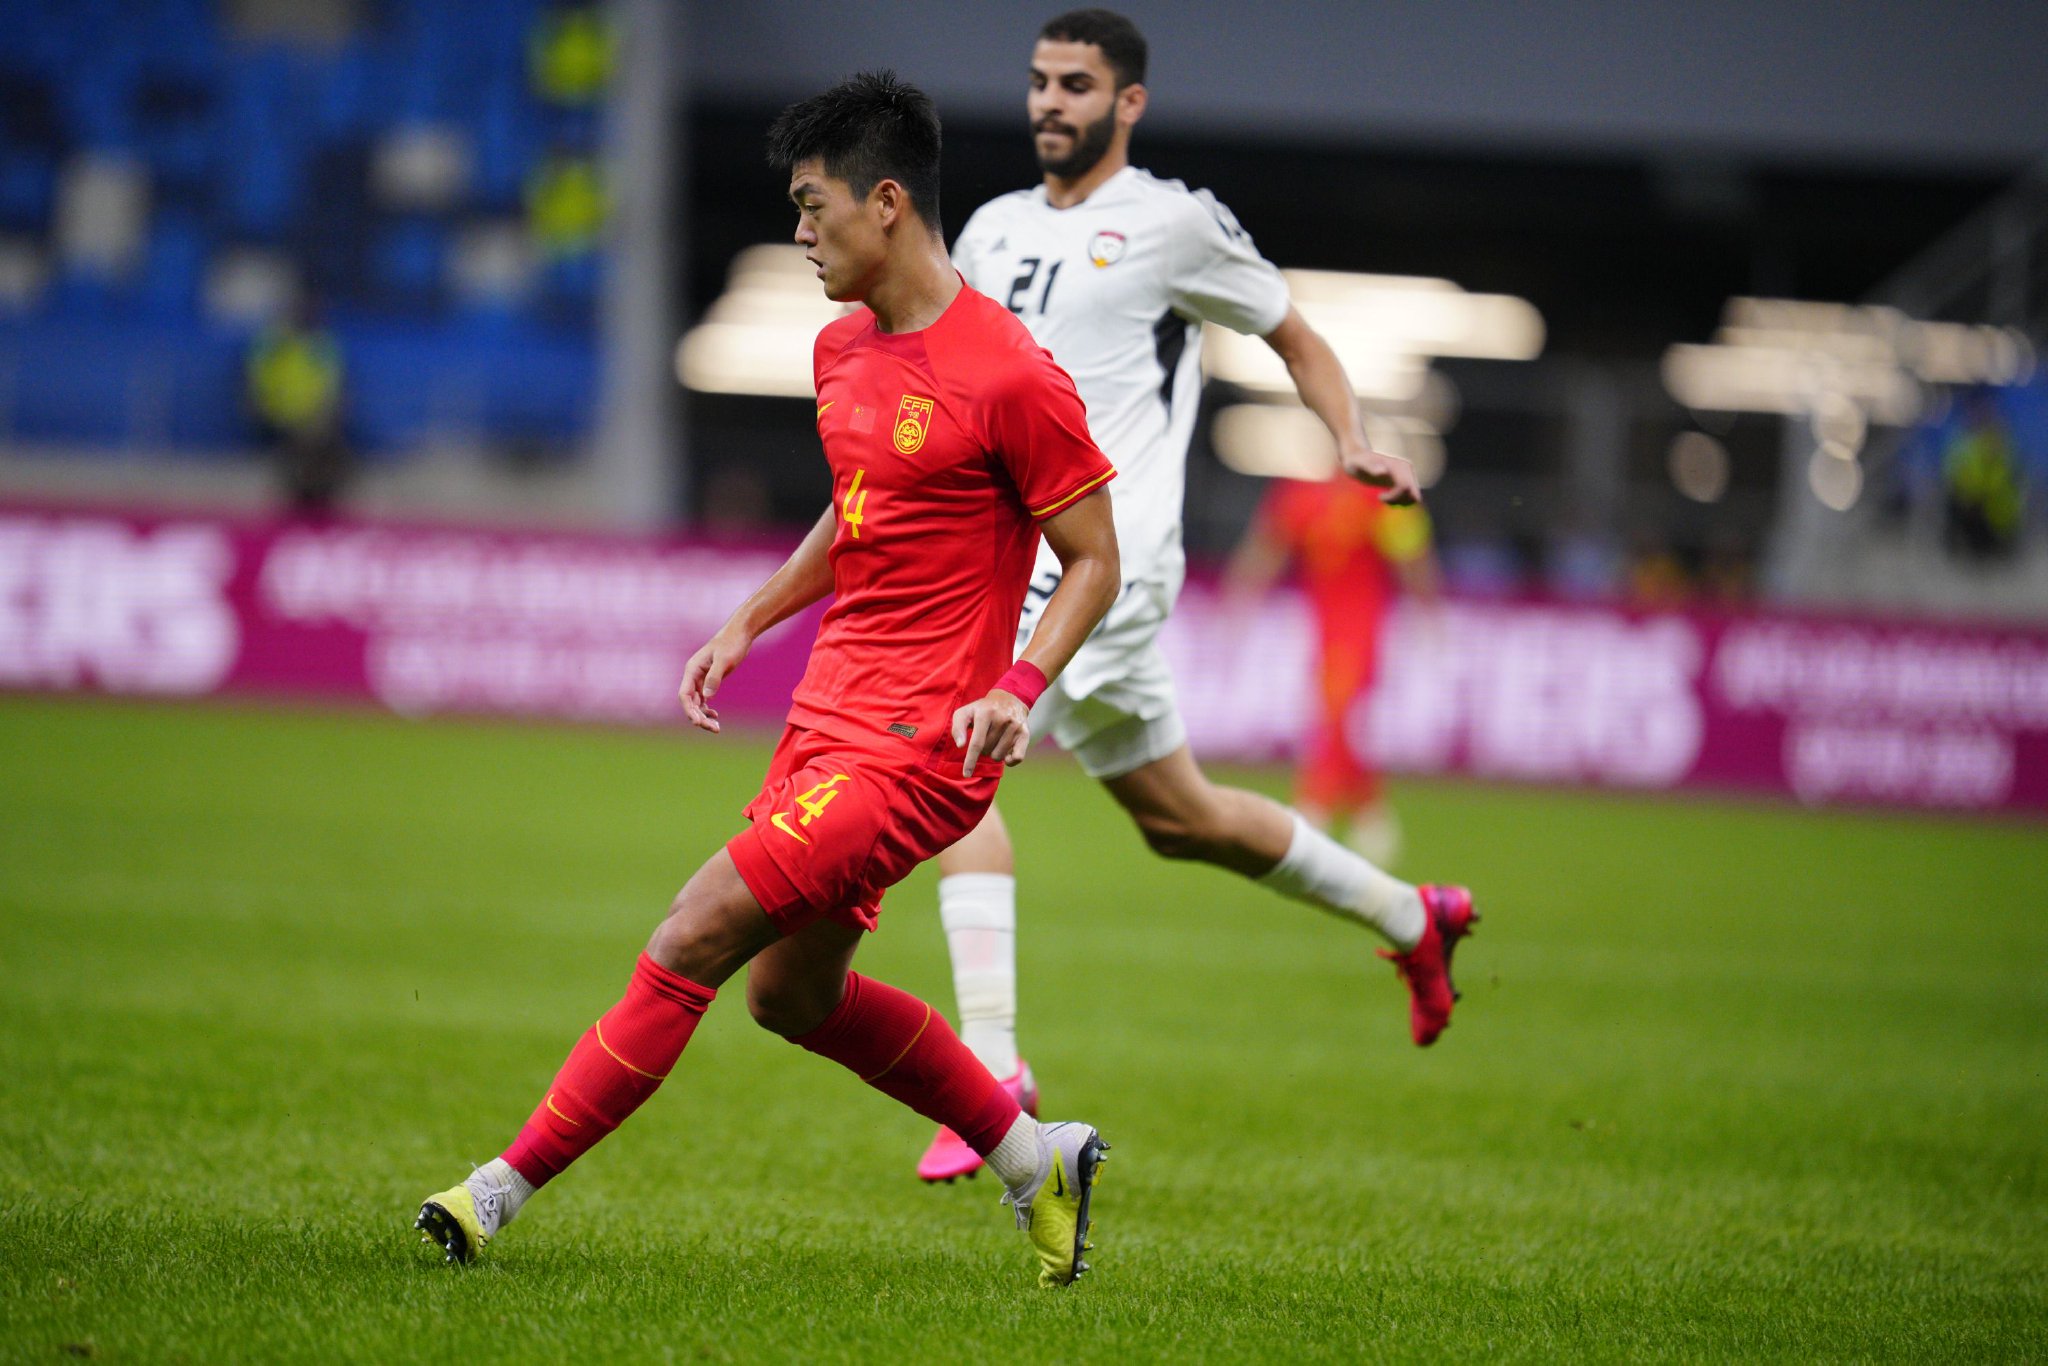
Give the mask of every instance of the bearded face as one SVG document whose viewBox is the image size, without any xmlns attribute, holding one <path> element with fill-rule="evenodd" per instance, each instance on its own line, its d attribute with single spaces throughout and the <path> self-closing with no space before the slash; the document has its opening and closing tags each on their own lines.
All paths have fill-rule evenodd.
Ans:
<svg viewBox="0 0 2048 1366">
<path fill-rule="evenodd" d="M 1097 165 L 1108 151 L 1115 131 L 1115 119 L 1113 109 L 1095 121 L 1078 128 L 1055 119 L 1041 120 L 1034 130 L 1037 135 L 1038 160 L 1044 173 L 1063 179 L 1076 179 L 1086 174 Z"/>
</svg>

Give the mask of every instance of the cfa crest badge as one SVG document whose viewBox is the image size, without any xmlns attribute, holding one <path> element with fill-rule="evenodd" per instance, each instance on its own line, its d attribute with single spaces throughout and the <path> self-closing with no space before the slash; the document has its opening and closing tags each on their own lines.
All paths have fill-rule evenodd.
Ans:
<svg viewBox="0 0 2048 1366">
<path fill-rule="evenodd" d="M 1094 234 L 1089 246 L 1090 259 L 1097 268 L 1103 268 L 1114 264 L 1124 256 L 1127 242 L 1123 233 L 1106 230 Z"/>
<path fill-rule="evenodd" d="M 924 443 L 934 407 L 933 399 L 906 394 L 901 399 L 894 426 L 894 443 L 899 452 L 906 454 L 916 453 Z"/>
</svg>

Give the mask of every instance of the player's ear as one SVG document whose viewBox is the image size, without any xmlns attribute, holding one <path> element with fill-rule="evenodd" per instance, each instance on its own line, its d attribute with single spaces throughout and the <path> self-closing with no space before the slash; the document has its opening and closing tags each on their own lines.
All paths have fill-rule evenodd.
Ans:
<svg viewBox="0 0 2048 1366">
<path fill-rule="evenodd" d="M 1144 84 L 1134 83 L 1116 92 L 1115 113 L 1118 124 L 1127 129 L 1135 125 L 1144 114 L 1148 101 L 1148 93 Z"/>
<path fill-rule="evenodd" d="M 908 195 L 901 183 L 893 179 L 884 178 L 877 181 L 870 193 L 870 203 L 876 210 L 879 223 L 885 230 L 895 226 L 909 206 Z"/>
</svg>

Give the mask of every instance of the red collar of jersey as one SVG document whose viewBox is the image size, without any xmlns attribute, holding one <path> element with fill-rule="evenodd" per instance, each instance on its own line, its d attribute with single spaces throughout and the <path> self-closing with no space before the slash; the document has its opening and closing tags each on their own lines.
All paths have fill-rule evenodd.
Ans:
<svg viewBox="0 0 2048 1366">
<path fill-rule="evenodd" d="M 973 291 L 956 269 L 956 275 L 962 287 L 939 317 L 922 329 L 894 334 L 882 332 L 871 310 L 856 340 L 858 344 L 909 359 L 917 359 L 925 354 L 924 337 L 946 324 L 961 306 L 963 299 Z"/>
</svg>

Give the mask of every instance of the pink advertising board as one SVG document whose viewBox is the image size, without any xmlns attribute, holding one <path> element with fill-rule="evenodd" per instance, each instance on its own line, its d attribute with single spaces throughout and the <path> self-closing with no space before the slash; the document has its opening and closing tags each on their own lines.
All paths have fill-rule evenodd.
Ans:
<svg viewBox="0 0 2048 1366">
<path fill-rule="evenodd" d="M 634 724 L 681 724 L 673 696 L 684 660 L 780 561 L 792 542 L 634 539 L 353 522 L 314 525 L 0 503 L 0 688 L 170 697 L 231 696 L 350 700 L 406 714 L 490 714 Z M 2048 632 L 1763 612 L 1715 615 L 1538 602 L 1453 601 L 1436 612 L 1399 611 L 1387 626 L 1379 688 L 1351 714 L 1352 733 L 1391 771 L 1644 790 L 1701 788 L 1936 809 L 2048 813 Z M 1313 634 L 1302 601 L 1283 591 L 1248 611 L 1230 612 L 1198 576 L 1164 636 L 1194 744 L 1207 757 L 1282 758 L 1293 752 L 1309 716 Z M 780 721 L 815 627 L 815 610 L 765 636 L 718 697 L 728 720 L 766 725 Z"/>
</svg>

